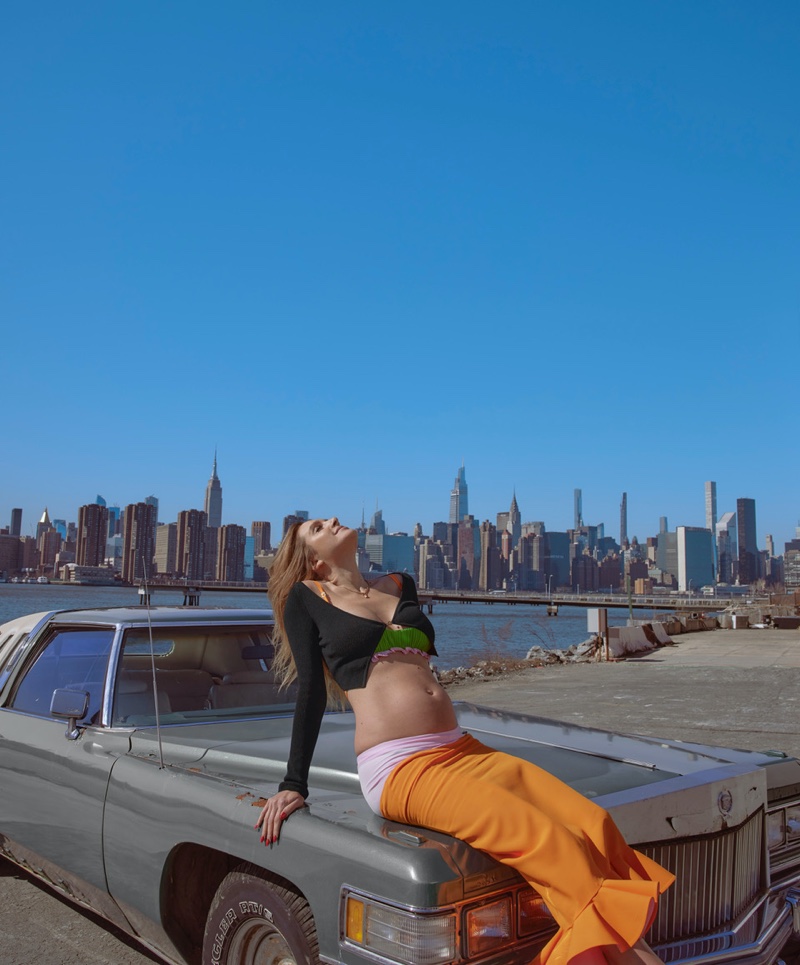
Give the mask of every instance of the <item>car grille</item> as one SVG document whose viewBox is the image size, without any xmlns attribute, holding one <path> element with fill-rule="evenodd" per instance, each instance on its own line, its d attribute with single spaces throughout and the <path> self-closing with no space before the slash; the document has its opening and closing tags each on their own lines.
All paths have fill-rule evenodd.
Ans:
<svg viewBox="0 0 800 965">
<path fill-rule="evenodd" d="M 735 918 L 750 905 L 762 889 L 764 868 L 763 811 L 758 811 L 739 827 L 704 838 L 640 846 L 641 851 L 676 875 L 677 882 L 661 897 L 655 922 L 647 937 L 649 943 L 657 945 L 703 934 L 719 927 Z"/>
</svg>

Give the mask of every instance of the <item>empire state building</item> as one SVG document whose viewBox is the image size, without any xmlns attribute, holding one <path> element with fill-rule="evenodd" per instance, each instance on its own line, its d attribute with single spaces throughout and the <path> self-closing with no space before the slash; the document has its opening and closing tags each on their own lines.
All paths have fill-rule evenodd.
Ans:
<svg viewBox="0 0 800 965">
<path fill-rule="evenodd" d="M 217 458 L 215 453 L 212 474 L 206 488 L 204 509 L 207 516 L 207 526 L 217 528 L 221 527 L 222 509 L 222 489 L 220 481 L 217 475 Z"/>
</svg>

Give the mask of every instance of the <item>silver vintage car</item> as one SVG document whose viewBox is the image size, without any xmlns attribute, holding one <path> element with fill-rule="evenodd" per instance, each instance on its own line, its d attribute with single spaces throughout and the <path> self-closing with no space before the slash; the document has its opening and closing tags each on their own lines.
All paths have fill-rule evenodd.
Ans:
<svg viewBox="0 0 800 965">
<path fill-rule="evenodd" d="M 140 607 L 52 612 L 15 620 L 0 627 L 0 851 L 75 902 L 105 917 L 166 960 L 181 965 L 287 965 L 291 963 L 520 965 L 530 961 L 555 928 L 542 899 L 512 871 L 447 835 L 385 821 L 371 812 L 360 795 L 353 750 L 353 716 L 345 711 L 326 715 L 310 775 L 309 807 L 291 816 L 276 847 L 265 848 L 253 827 L 261 804 L 283 778 L 292 724 L 292 694 L 277 688 L 271 673 L 271 614 L 263 610 Z M 673 871 L 678 880 L 664 898 L 649 939 L 666 962 L 773 964 L 800 930 L 800 763 L 777 753 L 756 753 L 615 734 L 458 703 L 459 723 L 489 745 L 534 761 L 608 809 L 630 842 Z"/>
</svg>

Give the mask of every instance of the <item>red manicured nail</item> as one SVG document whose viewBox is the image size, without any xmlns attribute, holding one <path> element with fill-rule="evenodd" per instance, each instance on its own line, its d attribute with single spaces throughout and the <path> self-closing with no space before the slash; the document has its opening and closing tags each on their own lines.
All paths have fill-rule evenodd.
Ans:
<svg viewBox="0 0 800 965">
<path fill-rule="evenodd" d="M 287 812 L 281 812 L 280 817 L 281 820 L 285 820 L 287 816 L 286 813 Z"/>
</svg>

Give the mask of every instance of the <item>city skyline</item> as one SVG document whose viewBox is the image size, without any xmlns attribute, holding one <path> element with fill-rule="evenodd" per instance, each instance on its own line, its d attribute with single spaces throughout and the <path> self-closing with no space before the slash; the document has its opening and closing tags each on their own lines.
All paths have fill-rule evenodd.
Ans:
<svg viewBox="0 0 800 965">
<path fill-rule="evenodd" d="M 202 509 L 215 445 L 225 497 L 223 521 L 277 520 L 299 508 L 356 524 L 378 501 L 393 532 L 448 519 L 448 494 L 462 459 L 468 470 L 470 511 L 481 521 L 507 509 L 515 491 L 523 517 L 563 531 L 574 521 L 574 490 L 582 490 L 582 515 L 616 533 L 625 492 L 629 536 L 657 533 L 660 515 L 676 525 L 704 526 L 704 481 L 717 480 L 718 513 L 735 512 L 737 498 L 756 499 L 759 544 L 771 532 L 779 546 L 793 537 L 798 518 L 795 384 L 800 346 L 800 154 L 797 150 L 800 6 L 788 0 L 716 4 L 545 0 L 495 9 L 486 3 L 280 4 L 71 5 L 46 1 L 9 8 L 0 42 L 13 96 L 3 104 L 4 151 L 0 155 L 4 418 L 0 427 L 0 523 L 22 505 L 24 533 L 48 505 L 54 518 L 71 518 L 98 493 L 121 508 L 156 494 L 162 521 L 188 508 Z"/>
<path fill-rule="evenodd" d="M 209 493 L 213 493 L 214 510 L 223 524 L 237 524 L 249 529 L 252 522 L 267 520 L 272 524 L 273 543 L 279 539 L 282 519 L 301 508 L 313 516 L 330 514 L 294 502 L 280 510 L 265 509 L 234 518 L 230 509 L 229 488 L 217 474 L 217 453 L 215 449 L 211 475 L 202 498 L 198 497 L 193 505 L 185 504 L 171 513 L 170 504 L 158 496 L 147 496 L 148 502 L 157 498 L 156 511 L 160 522 L 175 522 L 181 512 L 204 509 L 208 513 Z M 549 530 L 564 531 L 575 526 L 575 514 L 579 513 L 585 525 L 604 524 L 606 534 L 618 539 L 622 534 L 614 526 L 620 527 L 623 513 L 619 506 L 625 505 L 624 516 L 628 517 L 628 492 L 622 492 L 616 508 L 617 517 L 595 516 L 591 511 L 591 490 L 578 487 L 564 493 L 562 511 L 559 517 L 549 518 L 546 513 L 527 513 L 524 500 L 520 510 L 522 522 L 543 521 Z M 740 503 L 753 501 L 758 507 L 756 539 L 758 549 L 765 549 L 767 535 L 771 536 L 780 554 L 784 543 L 795 537 L 800 520 L 786 522 L 782 528 L 766 528 L 761 521 L 763 513 L 758 497 L 726 494 L 721 501 L 717 522 L 727 513 L 736 513 Z M 707 527 L 709 507 L 709 480 L 703 480 L 702 489 L 698 486 L 697 505 L 692 519 L 684 519 L 672 512 L 658 514 L 647 530 L 638 530 L 628 523 L 627 538 L 637 537 L 641 543 L 660 532 L 660 519 L 665 516 L 670 520 L 674 532 L 678 526 Z M 17 503 L 7 508 L 0 504 L 0 527 L 10 526 L 13 509 L 22 508 L 22 535 L 35 535 L 38 521 L 46 509 L 51 518 L 77 522 L 80 507 L 95 501 L 89 498 L 73 510 L 52 510 L 50 502 L 31 513 Z M 425 533 L 430 533 L 435 522 L 452 521 L 454 488 L 449 488 L 449 503 L 438 517 L 419 514 L 407 525 L 395 525 L 392 506 L 377 501 L 375 508 L 383 515 L 387 532 L 413 533 L 415 524 L 420 523 Z M 488 512 L 479 514 L 468 505 L 468 509 L 478 522 L 485 520 L 494 521 L 498 513 L 507 512 L 512 501 L 518 506 L 518 486 L 512 486 L 509 499 Z M 462 485 L 464 498 L 469 487 L 471 501 L 475 501 L 475 488 L 467 479 L 468 468 L 462 460 L 456 475 L 456 487 Z M 140 502 L 144 497 L 117 504 L 102 493 L 96 493 L 109 505 L 123 511 L 127 505 Z M 346 524 L 356 529 L 364 515 L 372 515 L 363 506 L 357 518 L 348 519 L 336 512 Z M 584 492 L 588 492 L 590 512 L 583 511 Z M 714 485 L 714 505 L 716 509 L 717 480 Z M 439 503 L 446 504 L 446 497 L 440 493 Z M 485 500 L 477 499 L 478 504 L 483 505 Z"/>
</svg>

